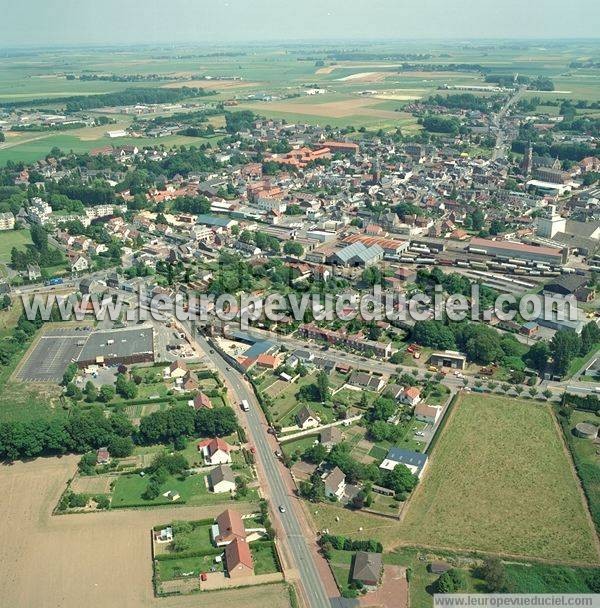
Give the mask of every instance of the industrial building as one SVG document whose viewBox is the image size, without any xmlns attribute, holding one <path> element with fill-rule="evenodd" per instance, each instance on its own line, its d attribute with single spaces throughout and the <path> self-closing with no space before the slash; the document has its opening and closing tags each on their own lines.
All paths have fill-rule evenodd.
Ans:
<svg viewBox="0 0 600 608">
<path fill-rule="evenodd" d="M 498 241 L 476 237 L 474 237 L 469 244 L 469 251 L 473 253 L 483 253 L 495 257 L 501 257 L 518 259 L 528 261 L 544 262 L 556 265 L 560 265 L 566 262 L 567 250 L 541 246 L 530 245 L 511 241 L 499 240 Z"/>
<path fill-rule="evenodd" d="M 84 368 L 90 365 L 115 365 L 154 362 L 155 353 L 154 348 L 154 329 L 148 325 L 139 325 L 132 328 L 128 328 L 93 332 L 86 340 L 76 362 L 79 368 Z"/>
</svg>

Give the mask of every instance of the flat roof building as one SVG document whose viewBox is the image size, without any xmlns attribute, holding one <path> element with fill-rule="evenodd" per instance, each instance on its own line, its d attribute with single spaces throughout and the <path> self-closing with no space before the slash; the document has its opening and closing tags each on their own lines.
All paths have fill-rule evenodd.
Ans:
<svg viewBox="0 0 600 608">
<path fill-rule="evenodd" d="M 113 365 L 138 363 L 154 361 L 154 331 L 151 326 L 144 325 L 130 328 L 92 332 L 87 338 L 77 359 L 77 365 L 82 368 L 92 364 Z"/>
<path fill-rule="evenodd" d="M 489 239 L 474 237 L 469 244 L 469 249 L 485 250 L 489 256 L 501 256 L 526 260 L 533 261 L 547 262 L 560 265 L 566 261 L 566 251 L 561 249 L 556 248 L 532 245 L 509 241 L 501 240 L 496 241 Z"/>
</svg>

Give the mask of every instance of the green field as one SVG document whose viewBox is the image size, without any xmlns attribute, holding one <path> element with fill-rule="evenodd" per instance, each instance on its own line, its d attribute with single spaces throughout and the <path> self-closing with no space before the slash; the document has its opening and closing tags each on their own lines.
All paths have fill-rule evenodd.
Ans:
<svg viewBox="0 0 600 608">
<path fill-rule="evenodd" d="M 28 245 L 32 244 L 30 233 L 29 229 L 24 229 L 18 230 L 5 231 L 1 233 L 0 244 L 0 262 L 6 264 L 10 263 L 11 259 L 11 251 L 13 247 L 17 248 L 19 250 L 24 251 Z"/>
<path fill-rule="evenodd" d="M 280 570 L 277 559 L 274 545 L 272 541 L 264 540 L 259 540 L 250 544 L 254 565 L 254 572 L 256 575 L 276 573 Z"/>
<path fill-rule="evenodd" d="M 468 549 L 598 564 L 599 557 L 592 531 L 572 470 L 548 406 L 506 398 L 463 395 L 433 454 L 429 469 L 412 499 L 403 525 L 405 538 L 417 543 L 463 550 Z"/>
<path fill-rule="evenodd" d="M 600 419 L 592 413 L 574 410 L 569 421 L 559 418 L 565 434 L 565 439 L 571 451 L 580 478 L 586 494 L 591 514 L 597 529 L 600 530 L 600 457 L 595 444 L 591 440 L 578 437 L 573 434 L 573 429 L 578 423 L 587 422 L 596 426 L 600 425 Z"/>
</svg>

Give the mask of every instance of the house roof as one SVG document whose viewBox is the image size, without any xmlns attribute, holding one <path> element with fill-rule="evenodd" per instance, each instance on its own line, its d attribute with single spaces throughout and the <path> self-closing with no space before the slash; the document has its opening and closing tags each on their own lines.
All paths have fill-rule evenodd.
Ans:
<svg viewBox="0 0 600 608">
<path fill-rule="evenodd" d="M 320 435 L 320 439 L 321 443 L 338 443 L 342 438 L 342 432 L 336 427 L 327 427 L 321 431 Z"/>
<path fill-rule="evenodd" d="M 338 489 L 341 484 L 345 481 L 345 475 L 341 469 L 336 466 L 333 470 L 324 477 L 324 482 L 327 489 L 335 493 Z"/>
<path fill-rule="evenodd" d="M 232 448 L 225 441 L 220 438 L 214 438 L 209 441 L 207 445 L 208 450 L 211 455 L 220 450 L 229 453 Z"/>
<path fill-rule="evenodd" d="M 413 466 L 420 470 L 424 467 L 427 461 L 428 457 L 426 454 L 402 449 L 395 447 L 389 449 L 387 456 L 387 459 L 401 464 Z"/>
<path fill-rule="evenodd" d="M 430 405 L 423 403 L 419 403 L 414 410 L 415 415 L 426 416 L 435 418 L 438 414 L 439 410 L 439 406 Z"/>
<path fill-rule="evenodd" d="M 226 537 L 235 536 L 244 539 L 246 538 L 246 533 L 244 524 L 240 514 L 236 511 L 228 509 L 217 516 L 216 520 L 219 530 L 219 536 Z"/>
<path fill-rule="evenodd" d="M 234 474 L 232 470 L 229 466 L 223 465 L 219 465 L 209 473 L 209 477 L 212 485 L 214 486 L 222 481 L 227 481 L 235 484 L 235 478 Z"/>
<path fill-rule="evenodd" d="M 404 390 L 405 396 L 411 399 L 414 399 L 420 396 L 421 390 L 417 387 L 409 387 Z"/>
<path fill-rule="evenodd" d="M 252 570 L 254 566 L 251 551 L 249 545 L 243 540 L 237 538 L 225 547 L 225 556 L 227 567 L 230 571 L 241 565 L 243 565 Z"/>
<path fill-rule="evenodd" d="M 196 395 L 194 396 L 193 401 L 193 405 L 196 410 L 203 408 L 212 409 L 213 407 L 212 403 L 207 395 L 201 391 Z"/>
<path fill-rule="evenodd" d="M 300 424 L 301 425 L 305 423 L 309 418 L 315 418 L 315 416 L 311 410 L 306 406 L 303 406 L 297 414 L 297 418 Z"/>
<path fill-rule="evenodd" d="M 355 557 L 352 574 L 352 579 L 362 581 L 374 581 L 378 580 L 382 569 L 382 556 L 380 553 L 376 553 L 363 551 L 358 551 Z"/>
</svg>

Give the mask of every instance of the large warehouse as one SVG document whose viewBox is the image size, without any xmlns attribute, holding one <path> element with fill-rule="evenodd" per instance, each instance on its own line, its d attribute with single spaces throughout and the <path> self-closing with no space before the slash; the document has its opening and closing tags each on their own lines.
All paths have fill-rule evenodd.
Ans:
<svg viewBox="0 0 600 608">
<path fill-rule="evenodd" d="M 476 250 L 477 254 L 484 250 L 489 256 L 499 256 L 524 260 L 529 261 L 536 261 L 559 265 L 566 261 L 566 250 L 548 247 L 531 245 L 503 240 L 498 241 L 476 237 L 474 237 L 469 244 L 469 250 Z"/>
<path fill-rule="evenodd" d="M 96 331 L 89 335 L 77 359 L 77 367 L 84 368 L 91 364 L 104 365 L 112 365 L 154 362 L 154 332 L 152 327 L 148 325 L 139 325 L 132 328 Z"/>
</svg>

